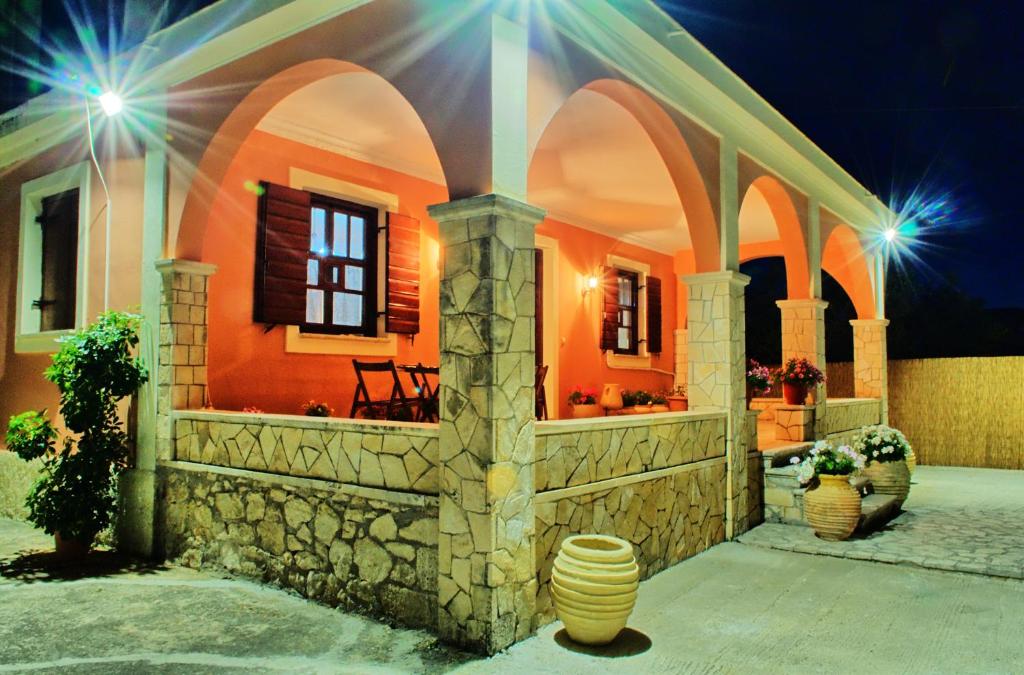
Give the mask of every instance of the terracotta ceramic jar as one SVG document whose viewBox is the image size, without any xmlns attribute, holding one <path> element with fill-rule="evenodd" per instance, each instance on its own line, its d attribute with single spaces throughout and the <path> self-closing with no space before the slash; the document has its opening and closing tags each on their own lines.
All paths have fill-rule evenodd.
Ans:
<svg viewBox="0 0 1024 675">
<path fill-rule="evenodd" d="M 847 539 L 856 529 L 861 515 L 861 496 L 850 484 L 848 475 L 818 475 L 818 486 L 807 490 L 804 496 L 804 510 L 807 520 L 820 538 L 838 541 Z"/>
<path fill-rule="evenodd" d="M 606 535 L 575 535 L 565 539 L 554 562 L 550 584 L 557 617 L 562 621 L 571 639 L 582 644 L 600 645 L 610 643 L 625 626 L 634 605 L 639 582 L 639 569 L 633 554 L 632 546 L 626 541 Z"/>
<path fill-rule="evenodd" d="M 785 382 L 783 384 L 783 397 L 787 405 L 804 405 L 808 394 L 808 387 L 804 384 Z"/>
<path fill-rule="evenodd" d="M 901 506 L 906 499 L 910 490 L 910 473 L 906 460 L 900 460 L 895 462 L 870 462 L 862 471 L 862 475 L 870 480 L 875 492 L 881 494 L 895 495 Z"/>
<path fill-rule="evenodd" d="M 599 402 L 600 406 L 609 411 L 615 411 L 623 409 L 623 402 L 620 385 L 612 383 L 606 383 L 603 387 L 602 393 Z"/>
</svg>

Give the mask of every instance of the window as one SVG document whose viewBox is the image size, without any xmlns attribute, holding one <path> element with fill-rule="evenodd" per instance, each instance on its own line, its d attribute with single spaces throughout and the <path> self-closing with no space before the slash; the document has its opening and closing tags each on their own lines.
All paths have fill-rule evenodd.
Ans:
<svg viewBox="0 0 1024 675">
<path fill-rule="evenodd" d="M 332 333 L 352 333 L 370 336 L 376 335 L 377 236 L 376 227 L 377 213 L 371 208 L 312 194 L 309 221 L 310 230 L 308 259 L 306 266 L 305 319 L 301 327 L 303 332 Z"/>
<path fill-rule="evenodd" d="M 87 313 L 84 291 L 88 242 L 80 231 L 85 222 L 89 207 L 89 182 L 91 171 L 89 163 L 83 162 L 25 183 L 21 186 L 18 283 L 16 309 L 15 350 L 20 353 L 51 353 L 57 350 L 57 338 L 81 325 Z"/>
<path fill-rule="evenodd" d="M 617 281 L 616 338 L 614 350 L 616 353 L 638 355 L 639 335 L 638 327 L 639 289 L 640 282 L 638 273 L 624 270 L 615 270 Z"/>
</svg>

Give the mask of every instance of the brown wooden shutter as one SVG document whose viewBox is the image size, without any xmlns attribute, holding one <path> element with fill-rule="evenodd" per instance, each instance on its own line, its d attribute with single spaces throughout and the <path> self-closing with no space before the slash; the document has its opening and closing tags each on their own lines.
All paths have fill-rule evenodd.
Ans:
<svg viewBox="0 0 1024 675">
<path fill-rule="evenodd" d="M 266 182 L 261 182 L 261 194 L 258 205 L 257 246 L 254 291 L 254 321 L 268 324 L 301 325 L 305 320 L 307 262 L 310 243 L 310 193 Z"/>
<path fill-rule="evenodd" d="M 420 224 L 417 219 L 399 213 L 389 212 L 387 219 L 387 229 L 385 305 L 385 330 L 390 333 L 415 334 L 419 332 L 420 241 Z"/>
<path fill-rule="evenodd" d="M 543 266 L 543 250 L 539 248 L 535 250 L 535 364 L 539 366 L 544 364 L 544 341 L 543 312 L 544 308 L 543 301 L 543 287 L 544 283 Z"/>
<path fill-rule="evenodd" d="M 608 267 L 604 269 L 602 283 L 602 312 L 600 345 L 602 350 L 615 350 L 617 343 L 618 313 L 619 309 L 618 298 L 619 289 L 618 274 L 617 269 Z"/>
<path fill-rule="evenodd" d="M 660 279 L 650 276 L 646 277 L 647 304 L 647 349 L 649 353 L 658 354 L 662 352 L 662 285 Z"/>
</svg>

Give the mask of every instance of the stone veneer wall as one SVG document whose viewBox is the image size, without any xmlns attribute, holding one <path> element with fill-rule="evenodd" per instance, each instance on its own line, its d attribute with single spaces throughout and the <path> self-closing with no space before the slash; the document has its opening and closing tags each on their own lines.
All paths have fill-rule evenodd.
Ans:
<svg viewBox="0 0 1024 675">
<path fill-rule="evenodd" d="M 631 542 L 644 579 L 725 539 L 725 413 L 670 413 L 537 423 L 536 430 L 536 502 L 537 626 L 555 619 L 548 587 L 553 562 L 563 539 L 572 534 L 592 532 L 617 536 Z"/>
<path fill-rule="evenodd" d="M 315 478 L 352 484 L 434 495 L 438 494 L 438 425 L 295 416 L 202 411 L 177 411 L 175 415 L 175 459 L 212 465 L 301 477 Z"/>
<path fill-rule="evenodd" d="M 861 427 L 879 424 L 881 420 L 881 400 L 876 398 L 870 399 L 827 399 L 826 427 L 827 437 L 831 442 L 848 443 Z"/>
<path fill-rule="evenodd" d="M 434 628 L 437 624 L 437 562 L 438 510 L 436 497 L 349 486 L 337 483 L 179 462 L 167 462 L 160 466 L 159 550 L 190 567 L 214 566 L 296 590 L 304 596 L 330 605 L 363 612 L 415 626 Z"/>
</svg>

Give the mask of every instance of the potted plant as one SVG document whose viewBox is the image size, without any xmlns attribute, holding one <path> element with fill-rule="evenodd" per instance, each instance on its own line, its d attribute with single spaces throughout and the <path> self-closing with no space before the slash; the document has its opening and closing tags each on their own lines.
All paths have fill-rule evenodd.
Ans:
<svg viewBox="0 0 1024 675">
<path fill-rule="evenodd" d="M 688 408 L 687 391 L 685 385 L 676 385 L 667 397 L 668 404 L 670 411 L 686 411 Z"/>
<path fill-rule="evenodd" d="M 639 411 L 636 410 L 637 398 L 637 392 L 628 389 L 621 392 L 622 404 L 620 411 L 621 414 L 635 414 Z"/>
<path fill-rule="evenodd" d="M 770 389 L 773 376 L 771 370 L 767 367 L 760 364 L 755 359 L 750 359 L 746 376 L 746 398 L 747 408 L 749 409 L 753 398 L 764 395 Z"/>
<path fill-rule="evenodd" d="M 876 425 L 862 428 L 853 439 L 853 448 L 866 457 L 867 464 L 861 473 L 870 480 L 876 493 L 896 495 L 900 505 L 907 499 L 910 488 L 910 473 L 906 459 L 912 451 L 910 444 L 899 430 L 885 425 Z"/>
<path fill-rule="evenodd" d="M 309 400 L 301 406 L 304 415 L 312 417 L 332 417 L 335 411 L 325 402 L 319 402 L 315 400 Z"/>
<path fill-rule="evenodd" d="M 804 358 L 791 358 L 780 370 L 778 379 L 782 382 L 783 390 L 783 396 L 787 405 L 804 405 L 809 389 L 824 381 L 825 377 L 821 370 Z"/>
<path fill-rule="evenodd" d="M 792 458 L 791 462 L 798 465 L 797 475 L 801 482 L 810 485 L 804 496 L 804 512 L 809 523 L 819 538 L 838 541 L 847 539 L 857 527 L 861 513 L 861 495 L 849 482 L 850 475 L 865 466 L 865 458 L 849 446 L 844 445 L 837 447 L 826 441 L 818 441 L 802 461 L 797 457 Z"/>
<path fill-rule="evenodd" d="M 651 395 L 651 412 L 655 413 L 668 412 L 670 409 L 667 400 L 667 394 L 663 392 L 656 392 Z"/>
<path fill-rule="evenodd" d="M 27 461 L 42 457 L 42 471 L 26 499 L 30 522 L 54 536 L 58 557 L 76 557 L 85 555 L 91 547 L 95 536 L 109 525 L 116 505 L 116 480 L 128 466 L 128 438 L 117 412 L 117 402 L 135 392 L 148 377 L 147 370 L 134 355 L 141 318 L 133 314 L 106 312 L 95 323 L 71 335 L 60 338 L 61 347 L 44 373 L 45 378 L 56 385 L 60 394 L 60 409 L 68 435 L 58 445 L 58 433 L 44 411 L 28 411 L 11 417 L 6 436 L 6 446 Z"/>
<path fill-rule="evenodd" d="M 637 390 L 635 393 L 636 398 L 635 409 L 637 413 L 648 413 L 652 412 L 652 405 L 653 399 L 652 394 L 644 390 Z"/>
<path fill-rule="evenodd" d="M 601 408 L 598 404 L 596 390 L 589 388 L 585 389 L 578 384 L 570 393 L 568 397 L 568 401 L 572 408 L 572 416 L 575 418 L 589 418 L 601 416 Z"/>
</svg>

